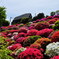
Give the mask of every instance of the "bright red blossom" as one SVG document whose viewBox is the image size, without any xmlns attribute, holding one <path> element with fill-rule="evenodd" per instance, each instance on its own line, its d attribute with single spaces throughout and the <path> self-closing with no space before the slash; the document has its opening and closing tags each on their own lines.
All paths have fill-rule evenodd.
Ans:
<svg viewBox="0 0 59 59">
<path fill-rule="evenodd" d="M 51 58 L 52 59 L 59 59 L 59 56 L 53 56 L 55 57 Z"/>
<path fill-rule="evenodd" d="M 37 32 L 37 35 L 39 35 L 43 37 L 48 37 L 51 32 L 53 32 L 53 29 L 50 29 L 46 28 L 48 29 L 44 29 Z"/>
<path fill-rule="evenodd" d="M 13 50 L 18 49 L 22 47 L 21 44 L 17 43 L 17 44 L 12 45 L 8 47 L 8 49 Z"/>
<path fill-rule="evenodd" d="M 40 50 L 33 48 L 29 48 L 19 54 L 18 57 L 18 59 L 21 59 L 19 58 L 24 59 L 42 59 L 43 57 L 43 55 Z"/>
<path fill-rule="evenodd" d="M 32 36 L 37 34 L 38 30 L 34 29 L 30 29 L 32 30 L 29 30 L 27 34 L 28 36 Z"/>
<path fill-rule="evenodd" d="M 52 38 L 52 42 L 56 42 L 59 41 L 59 31 L 57 31 L 52 35 L 51 40 Z"/>
</svg>

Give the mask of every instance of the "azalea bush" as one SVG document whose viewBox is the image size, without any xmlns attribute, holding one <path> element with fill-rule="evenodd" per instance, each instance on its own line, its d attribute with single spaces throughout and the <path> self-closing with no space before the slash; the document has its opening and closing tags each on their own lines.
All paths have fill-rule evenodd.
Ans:
<svg viewBox="0 0 59 59">
<path fill-rule="evenodd" d="M 54 42 L 58 42 L 59 40 L 59 31 L 57 31 L 53 33 L 51 37 L 53 43 Z"/>
<path fill-rule="evenodd" d="M 56 24 L 51 27 L 56 30 L 57 29 L 59 29 L 59 20 L 58 20 L 54 23 Z"/>
<path fill-rule="evenodd" d="M 53 32 L 53 29 L 51 29 L 45 28 L 47 29 L 43 29 L 37 32 L 37 35 L 44 37 L 48 37 L 51 32 Z"/>
<path fill-rule="evenodd" d="M 22 47 L 21 44 L 18 43 L 7 47 L 9 49 L 13 51 L 13 50 L 18 49 Z"/>
<path fill-rule="evenodd" d="M 29 46 L 35 42 L 38 38 L 42 38 L 39 36 L 30 36 L 28 39 L 23 42 L 23 46 Z"/>
<path fill-rule="evenodd" d="M 39 22 L 35 25 L 35 29 L 40 30 L 47 28 L 49 28 L 49 23 L 45 21 L 41 22 Z"/>
<path fill-rule="evenodd" d="M 38 30 L 32 29 L 28 31 L 27 34 L 29 36 L 33 36 L 37 34 Z"/>
<path fill-rule="evenodd" d="M 55 56 L 50 59 L 59 59 L 59 56 Z"/>
<path fill-rule="evenodd" d="M 37 44 L 34 43 L 30 45 L 30 48 L 35 48 L 40 49 L 41 47 L 41 45 L 36 43 Z"/>
<path fill-rule="evenodd" d="M 42 59 L 43 57 L 43 55 L 40 50 L 33 48 L 29 48 L 19 54 L 18 57 L 18 59 Z M 34 58 L 34 56 L 35 56 L 35 57 Z"/>
<path fill-rule="evenodd" d="M 46 50 L 45 54 L 50 57 L 56 56 L 59 55 L 59 42 L 55 42 L 57 43 L 54 42 L 52 43 L 51 43 L 46 46 Z"/>
<path fill-rule="evenodd" d="M 41 45 L 41 47 L 45 49 L 46 45 L 48 45 L 51 41 L 51 39 L 46 38 L 42 38 L 37 40 L 33 43 L 36 43 L 40 45 Z"/>
<path fill-rule="evenodd" d="M 50 24 L 53 24 L 57 21 L 54 19 L 52 19 L 48 21 Z"/>
<path fill-rule="evenodd" d="M 19 33 L 24 32 L 22 33 L 27 33 L 28 29 L 24 28 L 20 28 L 19 31 Z"/>
</svg>

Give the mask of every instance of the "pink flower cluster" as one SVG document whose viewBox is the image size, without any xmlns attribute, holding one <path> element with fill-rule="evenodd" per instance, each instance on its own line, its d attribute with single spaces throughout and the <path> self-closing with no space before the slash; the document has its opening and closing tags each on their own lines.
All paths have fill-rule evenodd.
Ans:
<svg viewBox="0 0 59 59">
<path fill-rule="evenodd" d="M 13 50 L 18 49 L 22 47 L 21 44 L 18 43 L 10 46 L 8 46 L 8 50 L 9 49 L 13 51 Z"/>
<path fill-rule="evenodd" d="M 44 29 L 37 32 L 37 35 L 44 37 L 48 37 L 51 32 L 53 32 L 53 29 L 47 29 L 49 28 L 45 29 Z"/>
<path fill-rule="evenodd" d="M 33 36 L 37 34 L 38 30 L 34 29 L 32 29 L 28 31 L 27 34 L 29 36 Z"/>
<path fill-rule="evenodd" d="M 42 59 L 43 57 L 43 55 L 40 50 L 33 48 L 29 48 L 19 54 L 18 57 L 18 59 Z"/>
<path fill-rule="evenodd" d="M 51 58 L 52 59 L 59 59 L 59 56 L 53 56 L 55 57 Z"/>
</svg>

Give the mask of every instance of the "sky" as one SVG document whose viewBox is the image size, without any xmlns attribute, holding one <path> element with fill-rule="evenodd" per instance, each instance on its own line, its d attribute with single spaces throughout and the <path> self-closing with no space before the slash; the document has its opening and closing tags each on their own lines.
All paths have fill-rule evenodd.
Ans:
<svg viewBox="0 0 59 59">
<path fill-rule="evenodd" d="M 11 16 L 13 20 L 16 16 L 17 16 L 27 13 L 31 13 L 34 18 L 35 14 L 37 15 L 38 13 L 42 13 L 42 12 L 46 15 L 50 15 L 50 12 L 54 11 L 59 10 L 59 0 L 0 0 L 0 6 L 2 6 L 6 7 L 6 10 L 7 18 L 5 19 L 10 20 L 10 18 Z"/>
</svg>

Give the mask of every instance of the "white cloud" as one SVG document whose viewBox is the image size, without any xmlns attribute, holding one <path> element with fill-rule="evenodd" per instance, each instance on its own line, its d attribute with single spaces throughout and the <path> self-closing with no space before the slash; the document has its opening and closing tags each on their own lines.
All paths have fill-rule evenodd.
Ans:
<svg viewBox="0 0 59 59">
<path fill-rule="evenodd" d="M 29 13 L 29 12 L 33 14 L 34 16 L 35 13 L 44 12 L 45 14 L 49 14 L 51 11 L 55 11 L 59 9 L 58 5 L 59 7 L 59 0 L 0 0 L 0 6 L 5 6 L 7 9 L 6 8 L 7 12 L 7 18 L 11 17 L 15 18 L 14 17 L 25 13 Z"/>
</svg>

